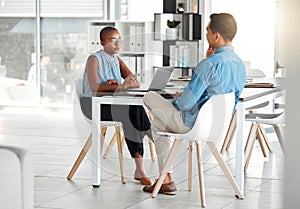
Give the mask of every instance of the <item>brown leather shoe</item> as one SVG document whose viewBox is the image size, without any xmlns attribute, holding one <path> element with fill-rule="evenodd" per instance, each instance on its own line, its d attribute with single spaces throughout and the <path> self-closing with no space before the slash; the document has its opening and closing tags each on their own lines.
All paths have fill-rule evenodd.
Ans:
<svg viewBox="0 0 300 209">
<path fill-rule="evenodd" d="M 152 183 L 151 179 L 147 178 L 149 177 L 144 177 L 142 178 L 134 178 L 135 180 L 140 181 L 141 184 L 144 185 L 151 185 Z"/>
<path fill-rule="evenodd" d="M 178 192 L 177 191 L 176 185 L 174 181 L 171 182 L 163 184 L 162 185 L 158 193 L 161 193 L 169 195 L 174 195 Z M 152 193 L 156 184 L 156 182 L 151 186 L 145 186 L 143 189 L 144 192 Z"/>
</svg>

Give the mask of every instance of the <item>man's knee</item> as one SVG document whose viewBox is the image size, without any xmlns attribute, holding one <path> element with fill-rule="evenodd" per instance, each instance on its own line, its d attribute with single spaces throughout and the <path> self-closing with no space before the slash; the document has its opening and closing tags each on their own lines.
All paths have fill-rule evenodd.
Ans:
<svg viewBox="0 0 300 209">
<path fill-rule="evenodd" d="M 153 101 L 154 98 L 158 96 L 157 95 L 159 96 L 159 94 L 155 92 L 151 91 L 149 92 L 148 92 L 144 95 L 143 100 L 144 104 L 149 107 L 150 102 Z"/>
</svg>

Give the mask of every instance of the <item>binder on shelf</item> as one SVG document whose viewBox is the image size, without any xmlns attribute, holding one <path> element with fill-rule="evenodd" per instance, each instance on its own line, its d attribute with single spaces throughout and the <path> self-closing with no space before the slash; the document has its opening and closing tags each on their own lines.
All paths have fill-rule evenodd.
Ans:
<svg viewBox="0 0 300 209">
<path fill-rule="evenodd" d="M 137 78 L 141 83 L 144 82 L 144 73 L 143 69 L 144 61 L 144 57 L 138 56 L 125 56 L 121 58 L 123 61 L 133 74 L 134 73 L 137 77 Z"/>
<path fill-rule="evenodd" d="M 130 33 L 129 42 L 129 50 L 132 52 L 142 52 L 143 50 L 143 26 L 131 25 L 129 28 L 129 35 Z"/>
<path fill-rule="evenodd" d="M 191 5 L 192 11 L 190 12 L 194 13 L 198 13 L 198 6 L 199 8 L 198 4 L 198 0 L 189 0 L 191 1 Z"/>
<path fill-rule="evenodd" d="M 142 52 L 143 50 L 143 27 L 141 26 L 135 26 L 136 41 L 135 50 L 137 52 Z"/>
<path fill-rule="evenodd" d="M 169 55 L 170 61 L 169 59 L 170 66 L 171 66 L 175 67 L 177 64 L 177 51 L 176 47 L 178 46 L 175 45 L 170 45 L 170 57 Z"/>
<path fill-rule="evenodd" d="M 132 70 L 130 67 L 130 62 L 129 57 L 124 57 L 126 56 L 120 58 L 122 59 L 122 60 L 129 69 Z"/>
<path fill-rule="evenodd" d="M 136 57 L 136 75 L 138 80 L 142 83 L 144 82 L 143 69 L 143 57 Z"/>
<path fill-rule="evenodd" d="M 178 46 L 178 55 L 177 59 L 178 61 L 178 65 L 176 66 L 180 67 L 183 67 L 183 61 L 182 63 L 183 57 L 183 50 L 184 46 Z"/>
<path fill-rule="evenodd" d="M 136 57 L 130 56 L 129 59 L 129 68 L 133 73 L 136 72 Z"/>
<path fill-rule="evenodd" d="M 126 56 L 122 57 L 122 59 L 123 61 L 129 69 L 134 73 L 136 73 L 136 60 L 135 58 L 137 57 L 131 56 Z"/>
<path fill-rule="evenodd" d="M 182 54 L 182 67 L 186 68 L 189 67 L 190 67 L 189 59 L 190 55 L 190 50 L 188 46 L 186 44 L 184 47 L 183 45 Z"/>
<path fill-rule="evenodd" d="M 177 67 L 181 67 L 186 68 L 190 67 L 190 48 L 186 45 L 178 45 L 180 46 L 174 45 L 170 45 L 170 58 L 169 60 L 170 66 Z"/>
<path fill-rule="evenodd" d="M 130 33 L 129 42 L 129 49 L 131 52 L 135 52 L 136 39 L 135 35 L 136 37 L 135 33 L 136 35 L 136 26 L 130 26 L 129 29 L 129 35 Z"/>
</svg>

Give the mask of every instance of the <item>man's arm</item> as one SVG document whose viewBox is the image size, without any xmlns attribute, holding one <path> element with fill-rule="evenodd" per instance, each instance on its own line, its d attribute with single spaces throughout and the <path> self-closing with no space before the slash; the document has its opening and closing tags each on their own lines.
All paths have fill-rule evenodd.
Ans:
<svg viewBox="0 0 300 209">
<path fill-rule="evenodd" d="M 176 95 L 180 97 L 174 99 L 172 103 L 177 109 L 189 111 L 190 110 L 195 106 L 197 102 L 201 97 L 204 93 L 206 89 L 209 84 L 208 78 L 210 78 L 210 68 L 208 63 L 204 60 L 196 67 L 196 68 L 193 73 L 191 80 L 187 86 L 183 91 L 181 95 L 180 94 Z"/>
</svg>

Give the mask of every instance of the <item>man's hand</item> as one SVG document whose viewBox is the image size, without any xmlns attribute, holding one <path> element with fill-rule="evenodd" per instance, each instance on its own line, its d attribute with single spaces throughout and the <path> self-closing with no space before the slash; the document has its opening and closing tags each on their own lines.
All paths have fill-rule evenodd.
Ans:
<svg viewBox="0 0 300 209">
<path fill-rule="evenodd" d="M 214 54 L 216 50 L 217 49 L 211 46 L 208 47 L 210 48 L 208 48 L 206 53 L 206 57 L 208 57 Z"/>
<path fill-rule="evenodd" d="M 179 98 L 182 94 L 182 92 L 176 92 L 174 99 L 175 98 Z"/>
</svg>

